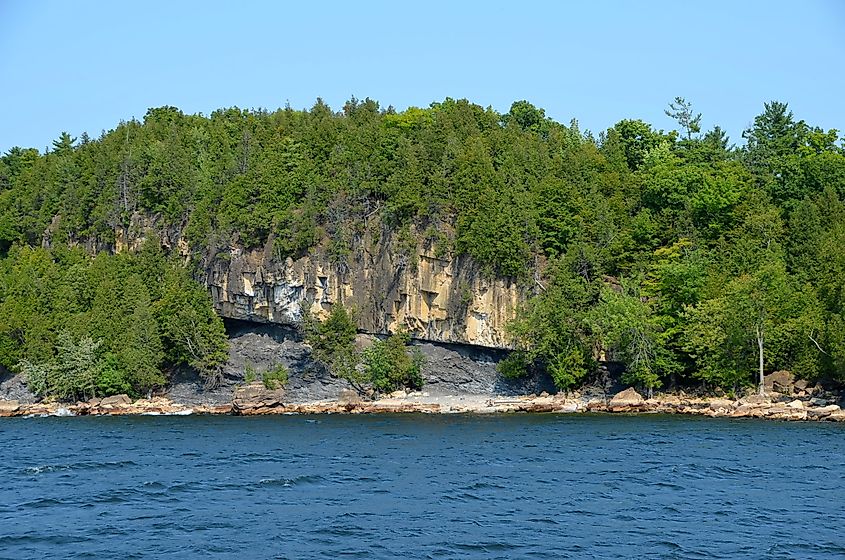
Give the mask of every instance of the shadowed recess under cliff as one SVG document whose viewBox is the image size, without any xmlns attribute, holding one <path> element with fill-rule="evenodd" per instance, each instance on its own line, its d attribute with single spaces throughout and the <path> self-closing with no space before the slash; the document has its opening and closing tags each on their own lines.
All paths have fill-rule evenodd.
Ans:
<svg viewBox="0 0 845 560">
<path fill-rule="evenodd" d="M 267 370 L 278 364 L 284 365 L 291 372 L 285 391 L 285 402 L 306 402 L 324 399 L 336 399 L 343 391 L 353 389 L 346 381 L 332 376 L 321 366 L 312 360 L 310 347 L 304 343 L 296 330 L 273 324 L 259 324 L 236 320 L 225 320 L 230 342 L 230 356 L 224 370 L 228 385 L 242 383 L 247 367 L 259 372 Z M 505 379 L 497 369 L 497 365 L 508 351 L 454 343 L 443 343 L 415 340 L 412 344 L 425 357 L 422 372 L 424 382 L 423 391 L 431 395 L 520 395 L 556 391 L 548 375 L 533 375 L 518 379 Z M 182 402 L 195 402 L 187 387 L 181 387 L 175 396 Z M 358 343 L 363 346 L 369 345 L 375 337 L 361 333 Z"/>
</svg>

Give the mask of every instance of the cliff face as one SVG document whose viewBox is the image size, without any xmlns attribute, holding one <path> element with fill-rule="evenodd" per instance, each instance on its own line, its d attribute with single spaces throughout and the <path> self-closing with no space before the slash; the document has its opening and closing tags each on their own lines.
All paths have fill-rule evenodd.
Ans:
<svg viewBox="0 0 845 560">
<path fill-rule="evenodd" d="M 351 243 L 349 253 L 342 259 L 332 258 L 319 247 L 300 259 L 279 259 L 274 256 L 272 238 L 263 250 L 244 250 L 235 246 L 225 253 L 207 256 L 205 260 L 206 281 L 219 314 L 225 318 L 292 325 L 299 323 L 305 308 L 321 319 L 338 303 L 354 310 L 359 329 L 372 333 L 386 334 L 405 327 L 414 338 L 431 341 L 468 344 L 506 349 L 510 346 L 505 327 L 529 293 L 512 280 L 487 278 L 470 258 L 439 256 L 423 243 L 401 245 L 388 230 L 376 234 L 364 233 Z M 164 244 L 186 255 L 191 251 L 177 231 L 160 231 L 152 223 L 136 221 L 128 232 L 118 231 L 116 250 L 123 250 L 139 243 L 150 231 L 155 231 Z"/>
<path fill-rule="evenodd" d="M 404 327 L 416 338 L 433 341 L 464 343 L 492 347 L 509 347 L 504 325 L 514 316 L 522 295 L 514 282 L 485 279 L 468 259 L 440 259 L 420 246 L 415 255 L 399 255 L 388 242 L 369 246 L 366 242 L 352 248 L 352 256 L 342 261 L 335 261 L 318 251 L 297 260 L 276 261 L 267 251 L 243 251 L 235 249 L 222 258 L 218 256 L 209 264 L 207 279 L 217 310 L 224 317 L 252 321 L 297 324 L 306 308 L 318 318 L 327 315 L 335 303 L 354 309 L 359 328 L 372 333 L 388 333 Z"/>
</svg>

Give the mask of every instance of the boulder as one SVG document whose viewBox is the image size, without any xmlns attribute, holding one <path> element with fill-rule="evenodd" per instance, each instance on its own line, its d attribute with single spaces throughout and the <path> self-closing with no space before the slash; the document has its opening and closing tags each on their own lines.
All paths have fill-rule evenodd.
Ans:
<svg viewBox="0 0 845 560">
<path fill-rule="evenodd" d="M 764 387 L 767 392 L 775 391 L 789 395 L 792 394 L 794 388 L 795 378 L 793 374 L 789 371 L 781 370 L 772 373 L 764 377 Z"/>
<path fill-rule="evenodd" d="M 103 398 L 99 403 L 99 407 L 116 407 L 125 406 L 131 404 L 132 402 L 129 396 L 125 394 L 120 394 Z"/>
<path fill-rule="evenodd" d="M 0 400 L 0 416 L 8 416 L 18 412 L 20 408 L 20 404 L 18 400 Z"/>
<path fill-rule="evenodd" d="M 570 402 L 565 402 L 557 407 L 556 412 L 567 413 L 572 413 L 579 412 L 580 408 L 578 402 L 568 401 Z"/>
<path fill-rule="evenodd" d="M 741 404 L 729 414 L 730 416 L 735 418 L 754 417 L 763 417 L 766 415 L 768 408 L 758 404 Z"/>
<path fill-rule="evenodd" d="M 337 399 L 338 403 L 342 405 L 355 405 L 360 404 L 362 400 L 360 395 L 355 391 L 350 389 L 346 389 L 341 391 Z"/>
<path fill-rule="evenodd" d="M 744 404 L 758 405 L 771 404 L 772 400 L 771 395 L 765 395 L 753 394 L 743 398 L 740 402 Z"/>
<path fill-rule="evenodd" d="M 682 403 L 681 398 L 677 395 L 667 394 L 669 395 L 661 395 L 659 398 L 663 406 L 670 407 L 679 407 Z"/>
<path fill-rule="evenodd" d="M 807 387 L 806 392 L 809 395 L 815 395 L 823 392 L 824 388 L 823 387 L 820 383 L 816 383 L 815 385 L 811 387 Z"/>
<path fill-rule="evenodd" d="M 638 408 L 643 406 L 646 400 L 633 388 L 628 388 L 615 395 L 608 404 L 611 411 L 622 411 L 633 408 Z"/>
<path fill-rule="evenodd" d="M 726 411 L 734 409 L 734 402 L 730 400 L 724 399 L 712 399 L 709 404 L 709 408 L 713 411 L 726 410 Z"/>
<path fill-rule="evenodd" d="M 832 421 L 845 422 L 845 410 L 839 410 L 837 411 L 833 411 L 825 418 Z"/>
<path fill-rule="evenodd" d="M 597 399 L 592 399 L 587 402 L 586 407 L 587 412 L 604 412 L 607 410 L 607 406 L 603 400 Z"/>
<path fill-rule="evenodd" d="M 800 400 L 796 399 L 786 404 L 786 407 L 793 409 L 803 409 L 804 407 L 804 403 Z"/>
<path fill-rule="evenodd" d="M 232 406 L 233 411 L 238 412 L 246 412 L 272 408 L 280 406 L 283 402 L 285 391 L 280 388 L 271 390 L 266 388 L 262 382 L 255 382 L 248 385 L 241 386 L 236 389 L 233 397 Z"/>
<path fill-rule="evenodd" d="M 806 410 L 782 405 L 778 405 L 765 410 L 764 417 L 780 420 L 790 420 L 795 421 L 806 420 L 808 415 Z"/>
<path fill-rule="evenodd" d="M 835 413 L 841 412 L 841 408 L 837 405 L 833 405 L 823 406 L 824 407 L 811 408 L 807 410 L 808 417 L 818 419 L 826 418 Z"/>
<path fill-rule="evenodd" d="M 809 385 L 807 381 L 803 379 L 799 379 L 794 382 L 794 388 L 798 391 L 805 391 Z"/>
</svg>

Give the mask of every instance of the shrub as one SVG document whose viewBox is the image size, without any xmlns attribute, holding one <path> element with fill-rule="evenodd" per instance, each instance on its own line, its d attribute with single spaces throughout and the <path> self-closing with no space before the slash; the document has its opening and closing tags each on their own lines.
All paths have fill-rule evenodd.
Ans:
<svg viewBox="0 0 845 560">
<path fill-rule="evenodd" d="M 399 332 L 392 335 L 387 339 L 377 341 L 362 352 L 362 362 L 365 375 L 376 390 L 383 393 L 390 392 L 405 387 L 413 389 L 420 389 L 423 384 L 422 372 L 423 356 L 417 349 L 410 354 L 405 349 L 411 338 L 406 332 Z"/>
<path fill-rule="evenodd" d="M 287 384 L 289 374 L 288 369 L 281 363 L 275 365 L 270 369 L 262 374 L 262 381 L 265 387 L 269 390 L 274 390 L 282 388 Z"/>
</svg>

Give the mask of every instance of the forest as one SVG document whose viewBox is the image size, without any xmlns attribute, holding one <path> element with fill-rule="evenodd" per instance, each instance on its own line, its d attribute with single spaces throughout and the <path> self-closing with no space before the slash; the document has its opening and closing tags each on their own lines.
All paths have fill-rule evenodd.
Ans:
<svg viewBox="0 0 845 560">
<path fill-rule="evenodd" d="M 340 262 L 374 220 L 401 238 L 422 239 L 442 255 L 469 255 L 490 276 L 513 278 L 534 293 L 509 327 L 515 350 L 499 367 L 506 376 L 545 370 L 563 391 L 588 380 L 601 360 L 623 363 L 626 382 L 648 390 L 688 384 L 734 391 L 756 384 L 761 373 L 785 369 L 809 380 L 845 381 L 845 150 L 839 133 L 800 121 L 784 102 L 766 102 L 737 145 L 718 126 L 705 131 L 691 103 L 678 97 L 665 110 L 677 125 L 668 132 L 637 119 L 625 120 L 598 134 L 580 130 L 577 122 L 557 123 L 528 101 L 515 101 L 506 114 L 455 98 L 401 111 L 354 97 L 337 112 L 318 99 L 310 110 L 221 109 L 208 115 L 188 115 L 173 107 L 152 108 L 141 120 L 125 121 L 95 138 L 62 133 L 47 150 L 15 147 L 0 157 L 0 367 L 26 373 L 33 391 L 72 399 L 119 392 L 143 393 L 167 383 L 166 374 L 188 367 L 214 383 L 226 358 L 225 332 L 201 283 L 200 258 L 230 246 L 271 247 L 276 258 L 301 256 L 318 246 Z M 181 231 L 195 257 L 186 261 L 149 241 L 136 253 L 86 252 L 82 247 L 115 247 L 115 234 L 140 213 Z"/>
</svg>

